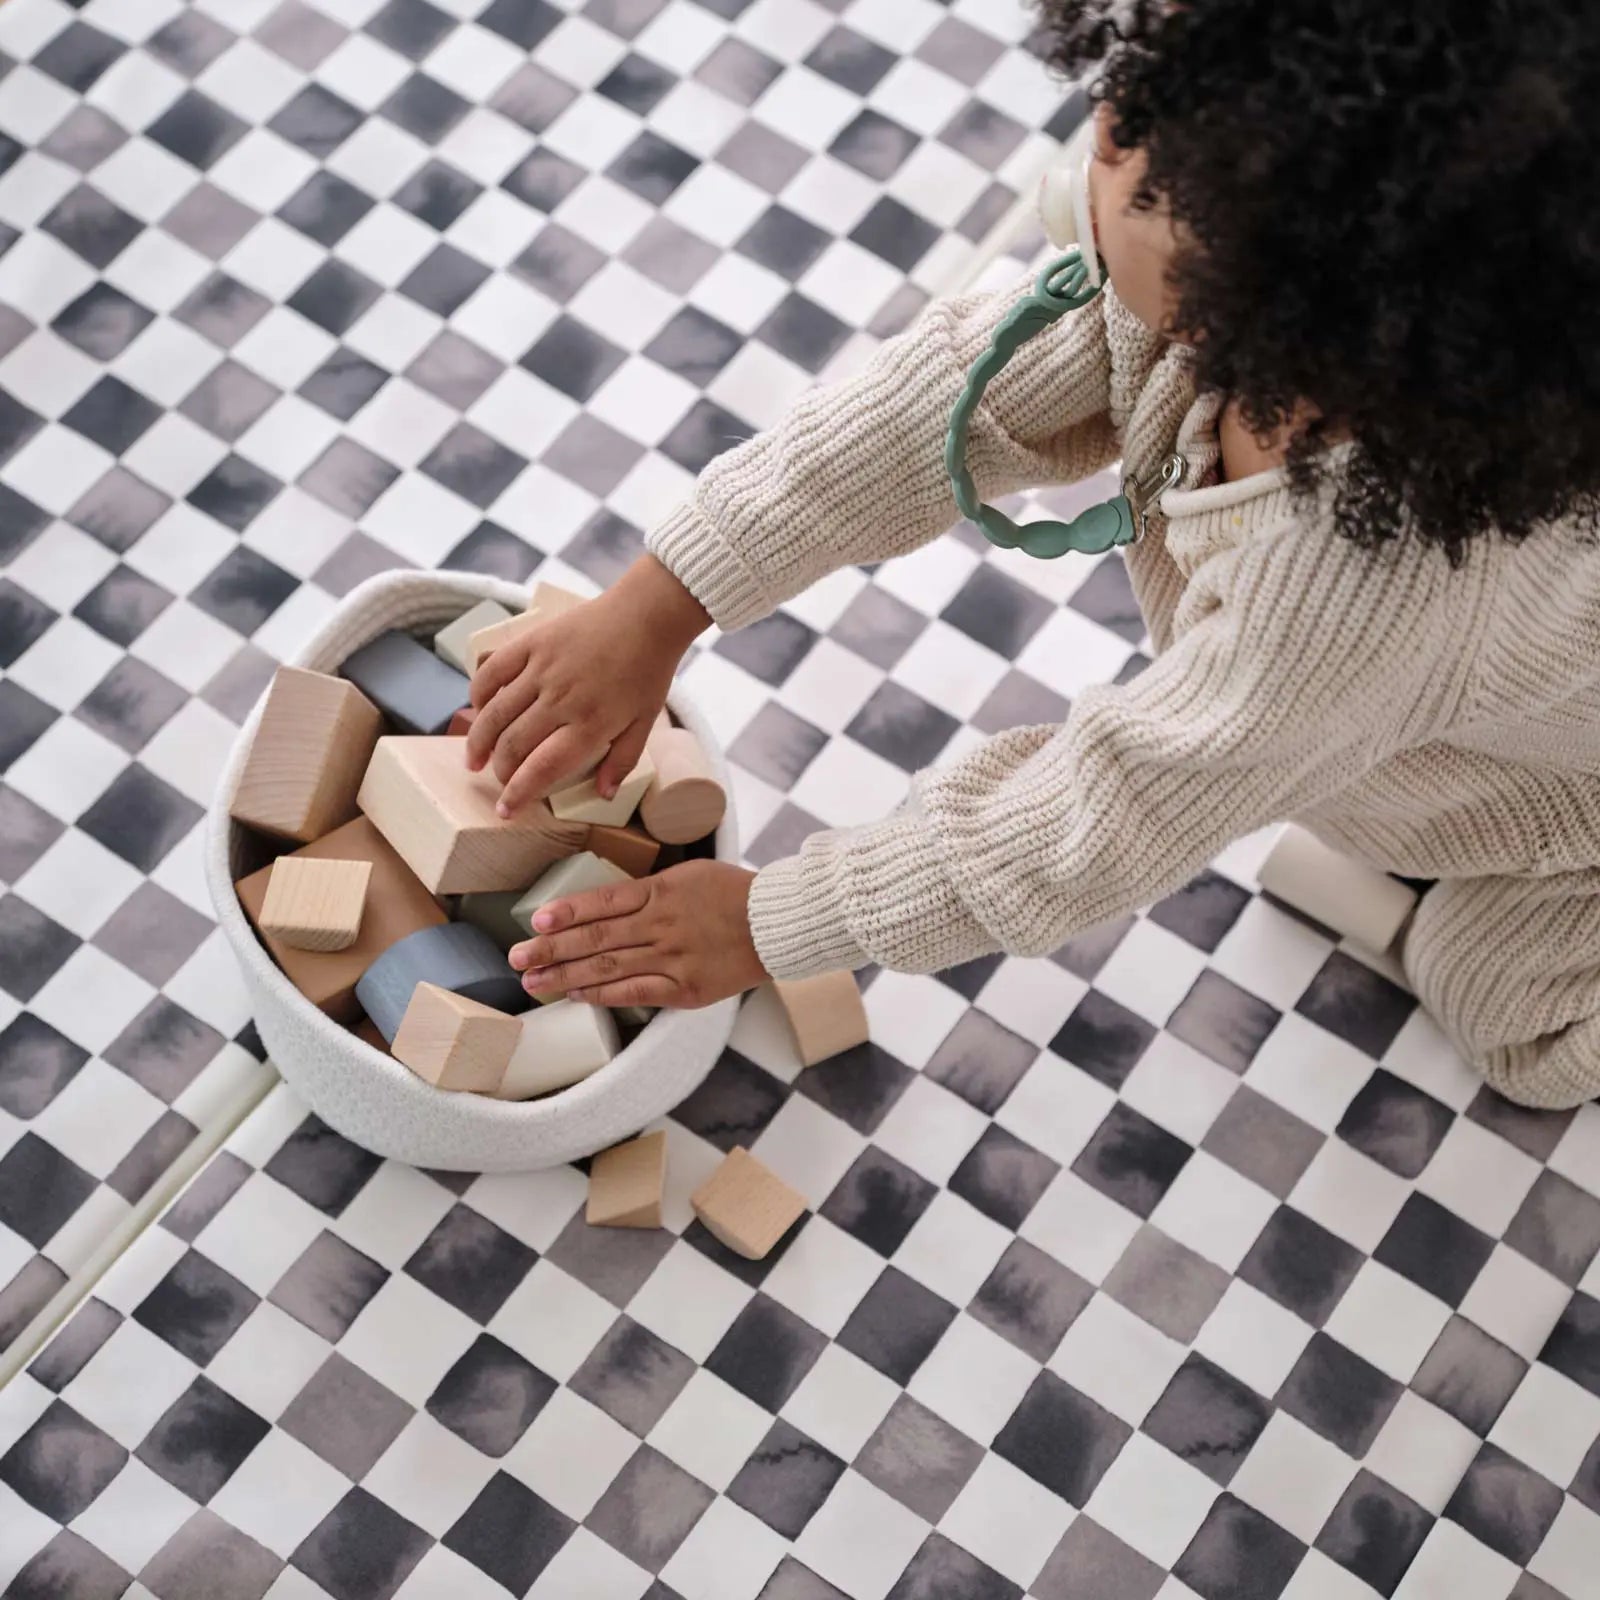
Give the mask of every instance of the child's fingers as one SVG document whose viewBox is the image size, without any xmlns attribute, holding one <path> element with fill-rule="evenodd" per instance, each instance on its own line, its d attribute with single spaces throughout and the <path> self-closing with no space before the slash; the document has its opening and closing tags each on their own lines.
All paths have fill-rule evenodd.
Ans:
<svg viewBox="0 0 1600 1600">
<path fill-rule="evenodd" d="M 621 783 L 639 762 L 654 718 L 637 720 L 629 725 L 614 742 L 597 770 L 596 783 L 600 793 L 608 799 L 614 796 Z"/>
<path fill-rule="evenodd" d="M 673 979 L 658 975 L 631 977 L 597 986 L 567 991 L 567 997 L 582 1003 L 615 1007 L 640 1006 L 658 1008 L 683 1003 L 681 994 Z"/>
<path fill-rule="evenodd" d="M 542 798 L 586 767 L 592 759 L 593 747 L 571 723 L 557 728 L 541 741 L 506 780 L 497 807 L 497 815 L 508 817 L 529 801 Z"/>
<path fill-rule="evenodd" d="M 578 988 L 604 985 L 635 977 L 659 975 L 660 961 L 659 954 L 647 945 L 629 949 L 605 951 L 593 956 L 529 971 L 523 977 L 523 987 L 530 993 L 559 994 Z"/>
<path fill-rule="evenodd" d="M 636 879 L 605 886 L 551 902 L 535 914 L 533 924 L 536 934 L 548 934 L 612 918 L 632 916 L 644 910 L 651 898 L 652 889 L 649 879 Z"/>
<path fill-rule="evenodd" d="M 579 960 L 608 951 L 652 946 L 654 941 L 649 920 L 638 914 L 626 914 L 583 924 L 555 933 L 541 933 L 512 947 L 507 959 L 514 970 L 536 970 Z"/>
<path fill-rule="evenodd" d="M 540 749 L 544 742 L 557 734 L 566 720 L 553 700 L 542 695 L 518 715 L 504 728 L 495 744 L 490 763 L 495 776 L 504 784 L 508 783 L 527 759 Z"/>
<path fill-rule="evenodd" d="M 480 661 L 471 677 L 470 686 L 470 704 L 481 712 L 500 690 L 517 678 L 528 664 L 527 642 L 524 638 L 509 642 Z"/>
<path fill-rule="evenodd" d="M 528 667 L 523 672 L 503 686 L 480 707 L 467 735 L 466 759 L 469 770 L 478 771 L 486 765 L 502 733 L 538 699 L 535 673 Z"/>
</svg>

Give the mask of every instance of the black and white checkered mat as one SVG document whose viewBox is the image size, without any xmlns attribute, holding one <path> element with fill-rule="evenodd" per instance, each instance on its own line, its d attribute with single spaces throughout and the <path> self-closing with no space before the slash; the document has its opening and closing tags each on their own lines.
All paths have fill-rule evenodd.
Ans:
<svg viewBox="0 0 1600 1600">
<path fill-rule="evenodd" d="M 1040 961 L 983 961 L 935 980 L 872 976 L 873 1045 L 802 1073 L 761 1002 L 746 1008 L 733 1049 L 671 1124 L 671 1229 L 656 1235 L 587 1230 L 580 1173 L 456 1179 L 375 1161 L 324 1130 L 279 1087 L 0 1399 L 0 1590 L 33 1597 L 637 1600 L 1346 1600 L 1589 1600 L 1600 1594 L 1600 1110 L 1534 1117 L 1483 1094 L 1393 978 L 1252 893 L 1255 840 L 1168 902 Z M 1020 47 L 1028 19 L 1000 0 L 202 0 L 9 0 L 0 10 L 0 993 L 0 1346 L 16 1336 L 256 1070 L 243 998 L 205 908 L 195 827 L 223 749 L 274 663 L 362 576 L 402 562 L 608 581 L 703 462 L 951 285 L 1046 155 L 1060 96 Z M 750 860 L 783 855 L 814 827 L 882 815 L 913 771 L 1007 725 L 1057 718 L 1083 684 L 1138 671 L 1142 630 L 1119 564 L 996 557 L 960 531 L 904 562 L 834 576 L 773 620 L 702 650 L 687 672 L 733 755 Z M 739 1142 L 808 1194 L 815 1213 L 776 1260 L 738 1263 L 689 1222 L 688 1189 Z"/>
</svg>

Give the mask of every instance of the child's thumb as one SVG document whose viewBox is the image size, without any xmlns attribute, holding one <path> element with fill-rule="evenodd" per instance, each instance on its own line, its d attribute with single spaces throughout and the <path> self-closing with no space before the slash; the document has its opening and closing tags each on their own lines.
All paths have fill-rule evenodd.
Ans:
<svg viewBox="0 0 1600 1600">
<path fill-rule="evenodd" d="M 621 783 L 632 771 L 642 756 L 651 725 L 651 720 L 637 720 L 625 729 L 614 742 L 596 772 L 596 784 L 600 794 L 609 799 L 616 793 Z"/>
</svg>

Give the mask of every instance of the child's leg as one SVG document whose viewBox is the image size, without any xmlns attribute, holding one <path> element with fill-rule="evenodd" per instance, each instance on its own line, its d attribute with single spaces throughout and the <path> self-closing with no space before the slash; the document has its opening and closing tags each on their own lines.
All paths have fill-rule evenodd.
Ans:
<svg viewBox="0 0 1600 1600">
<path fill-rule="evenodd" d="M 1442 881 L 1423 895 L 1403 945 L 1403 965 L 1418 996 L 1494 1089 L 1520 1104 L 1546 1108 L 1572 1107 L 1600 1094 L 1600 869 L 1531 878 L 1501 877 Z"/>
</svg>

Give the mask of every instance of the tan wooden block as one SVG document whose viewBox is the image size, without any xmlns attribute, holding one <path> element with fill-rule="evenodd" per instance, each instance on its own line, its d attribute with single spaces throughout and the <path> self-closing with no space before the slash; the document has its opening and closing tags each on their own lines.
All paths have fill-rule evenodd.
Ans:
<svg viewBox="0 0 1600 1600">
<path fill-rule="evenodd" d="M 703 1224 L 726 1247 L 748 1260 L 762 1260 L 807 1210 L 807 1200 L 741 1147 L 735 1147 L 711 1176 L 691 1197 L 692 1209 Z"/>
<path fill-rule="evenodd" d="M 713 833 L 726 813 L 727 797 L 697 739 L 685 728 L 655 729 L 646 744 L 646 752 L 654 764 L 655 776 L 640 801 L 640 820 L 651 835 L 664 843 L 687 844 Z"/>
<path fill-rule="evenodd" d="M 521 636 L 544 619 L 535 612 L 525 611 L 500 622 L 480 629 L 471 636 L 463 653 L 469 675 L 475 674 L 482 662 L 497 649 Z"/>
<path fill-rule="evenodd" d="M 260 930 L 299 950 L 330 953 L 348 948 L 358 935 L 372 868 L 370 862 L 284 856 L 272 865 L 259 923 Z"/>
<path fill-rule="evenodd" d="M 591 823 L 586 848 L 636 878 L 648 875 L 655 866 L 661 850 L 660 843 L 642 829 L 632 826 L 614 826 Z"/>
<path fill-rule="evenodd" d="M 869 1024 L 860 992 L 852 972 L 840 971 L 794 981 L 776 981 L 773 985 L 796 1043 L 803 1064 L 807 1067 L 868 1041 Z"/>
<path fill-rule="evenodd" d="M 605 1151 L 594 1158 L 590 1169 L 586 1221 L 591 1226 L 658 1228 L 662 1227 L 662 1201 L 666 1170 L 666 1134 L 660 1130 Z"/>
<path fill-rule="evenodd" d="M 477 711 L 469 706 L 464 706 L 454 713 L 446 730 L 446 737 L 464 737 L 470 730 L 473 723 L 476 719 Z"/>
<path fill-rule="evenodd" d="M 339 678 L 284 666 L 276 672 L 229 811 L 234 820 L 278 837 L 306 844 L 356 816 L 356 796 L 370 755 L 382 729 L 382 713 L 355 685 Z"/>
<path fill-rule="evenodd" d="M 616 1021 L 607 1008 L 560 999 L 517 1017 L 522 1033 L 496 1097 L 521 1100 L 548 1094 L 580 1082 L 613 1060 L 621 1046 Z"/>
<path fill-rule="evenodd" d="M 362 815 L 283 859 L 314 859 L 368 861 L 372 867 L 359 933 L 353 944 L 337 952 L 301 951 L 265 933 L 262 940 L 287 977 L 313 1004 L 338 1021 L 354 1022 L 360 1015 L 354 987 L 373 962 L 393 944 L 424 928 L 444 924 L 446 913 L 372 823 Z M 235 884 L 242 909 L 258 931 L 273 867 L 268 865 Z"/>
<path fill-rule="evenodd" d="M 475 634 L 510 619 L 512 613 L 494 601 L 484 600 L 475 605 L 436 633 L 433 639 L 433 650 L 436 655 L 462 672 L 470 672 L 471 664 L 467 654 L 470 641 Z"/>
<path fill-rule="evenodd" d="M 442 1089 L 492 1093 L 499 1089 L 522 1032 L 517 1018 L 429 982 L 417 983 L 389 1049 L 392 1055 L 420 1077 Z"/>
<path fill-rule="evenodd" d="M 495 815 L 501 787 L 490 771 L 468 773 L 458 739 L 401 736 L 380 739 L 358 794 L 361 808 L 427 888 L 438 895 L 524 888 L 548 865 L 584 848 L 588 829 L 583 823 L 556 818 L 544 802 L 528 802 L 509 820 Z"/>
<path fill-rule="evenodd" d="M 655 767 L 647 748 L 631 772 L 621 782 L 614 797 L 608 800 L 600 796 L 594 777 L 587 777 L 551 794 L 548 801 L 550 809 L 556 817 L 569 821 L 620 827 L 629 821 L 655 776 Z"/>
<path fill-rule="evenodd" d="M 554 584 L 540 580 L 535 582 L 527 610 L 548 617 L 558 615 L 582 605 L 589 598 Z"/>
</svg>

